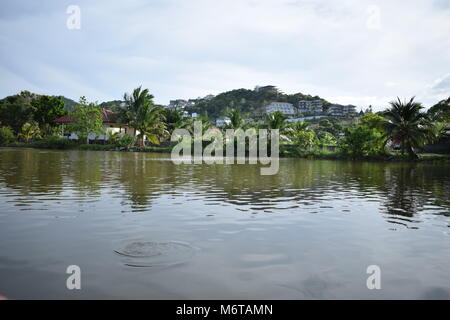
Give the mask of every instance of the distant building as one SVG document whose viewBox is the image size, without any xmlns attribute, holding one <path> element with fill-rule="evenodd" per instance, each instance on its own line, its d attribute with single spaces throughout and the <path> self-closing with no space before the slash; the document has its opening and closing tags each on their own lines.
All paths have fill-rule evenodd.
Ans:
<svg viewBox="0 0 450 320">
<path fill-rule="evenodd" d="M 351 116 L 356 115 L 356 107 L 352 105 L 346 105 L 332 104 L 328 109 L 328 114 L 332 116 L 340 117 L 347 116 Z"/>
<path fill-rule="evenodd" d="M 231 124 L 231 122 L 230 118 L 226 117 L 222 118 L 220 118 L 216 120 L 216 125 L 217 127 L 221 127 Z"/>
<path fill-rule="evenodd" d="M 109 137 L 108 133 L 118 133 L 121 135 L 127 134 L 128 135 L 135 135 L 140 133 L 127 124 L 124 124 L 119 121 L 117 115 L 112 111 L 108 109 L 103 108 L 101 109 L 102 117 L 102 128 L 105 133 L 101 134 L 89 133 L 87 138 L 89 142 L 101 141 L 103 142 L 107 141 Z M 65 130 L 67 125 L 69 125 L 75 121 L 69 113 L 69 115 L 63 116 L 53 121 L 55 123 L 62 125 L 62 132 L 61 136 L 66 138 L 70 140 L 78 140 L 79 138 L 76 133 L 69 130 Z"/>
<path fill-rule="evenodd" d="M 215 96 L 216 95 L 208 94 L 210 95 L 207 95 L 201 99 L 205 100 L 210 100 L 214 98 Z"/>
<path fill-rule="evenodd" d="M 272 102 L 266 106 L 266 114 L 270 114 L 277 111 L 281 112 L 286 115 L 292 118 L 295 114 L 294 106 L 290 103 L 284 102 Z"/>
<path fill-rule="evenodd" d="M 178 110 L 182 110 L 186 107 L 188 106 L 188 101 L 187 101 L 183 99 L 177 99 L 175 100 L 170 100 L 168 107 L 170 109 Z"/>
<path fill-rule="evenodd" d="M 319 114 L 323 112 L 323 104 L 322 100 L 302 100 L 298 102 L 298 104 L 299 112 L 303 114 L 308 113 Z"/>
<path fill-rule="evenodd" d="M 279 92 L 277 87 L 272 85 L 269 85 L 265 86 L 256 86 L 254 90 L 254 91 L 259 92 L 270 92 L 277 93 Z"/>
</svg>

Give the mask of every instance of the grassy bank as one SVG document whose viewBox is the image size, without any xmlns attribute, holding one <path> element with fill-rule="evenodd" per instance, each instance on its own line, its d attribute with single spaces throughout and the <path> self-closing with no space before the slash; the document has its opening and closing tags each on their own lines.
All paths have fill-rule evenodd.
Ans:
<svg viewBox="0 0 450 320">
<path fill-rule="evenodd" d="M 280 148 L 280 157 L 287 158 L 298 158 L 315 159 L 338 160 L 371 161 L 406 161 L 410 162 L 425 161 L 450 161 L 450 154 L 439 154 L 423 153 L 418 155 L 419 159 L 411 159 L 406 155 L 402 155 L 397 152 L 392 152 L 380 155 L 362 156 L 357 157 L 344 154 L 337 149 L 333 151 L 325 149 L 317 149 L 306 152 L 292 146 L 282 145 Z M 48 137 L 43 139 L 26 143 L 22 142 L 14 142 L 3 146 L 7 147 L 49 149 L 60 150 L 109 151 L 140 152 L 167 153 L 171 153 L 172 149 L 176 144 L 171 142 L 163 143 L 159 146 L 153 145 L 142 148 L 138 148 L 133 146 L 128 147 L 118 144 L 81 144 L 75 141 L 57 137 Z"/>
<path fill-rule="evenodd" d="M 57 137 L 49 137 L 41 140 L 34 141 L 26 143 L 24 142 L 14 142 L 4 145 L 5 147 L 30 148 L 62 150 L 106 151 L 122 151 L 145 152 L 170 153 L 173 147 L 173 144 L 166 144 L 159 146 L 145 146 L 144 148 L 128 147 L 118 144 L 81 144 L 75 141 Z"/>
</svg>

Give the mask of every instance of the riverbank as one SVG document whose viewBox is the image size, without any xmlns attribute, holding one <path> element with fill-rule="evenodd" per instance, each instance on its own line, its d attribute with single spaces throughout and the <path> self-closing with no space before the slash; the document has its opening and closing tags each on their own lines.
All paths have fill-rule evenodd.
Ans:
<svg viewBox="0 0 450 320">
<path fill-rule="evenodd" d="M 342 154 L 337 151 L 332 152 L 328 151 L 315 151 L 308 153 L 291 152 L 280 150 L 280 158 L 301 158 L 315 160 L 339 160 L 362 161 L 387 162 L 418 162 L 429 161 L 450 162 L 450 154 L 440 154 L 426 153 L 418 154 L 419 159 L 410 159 L 407 155 L 395 154 L 391 154 L 375 156 L 353 157 Z M 80 144 L 65 140 L 58 143 L 48 143 L 42 140 L 28 143 L 18 142 L 11 143 L 2 147 L 19 148 L 32 148 L 41 149 L 64 150 L 99 151 L 134 152 L 165 153 L 171 153 L 174 143 L 167 143 L 160 146 L 146 146 L 143 148 L 131 148 L 115 145 L 117 144 Z"/>
</svg>

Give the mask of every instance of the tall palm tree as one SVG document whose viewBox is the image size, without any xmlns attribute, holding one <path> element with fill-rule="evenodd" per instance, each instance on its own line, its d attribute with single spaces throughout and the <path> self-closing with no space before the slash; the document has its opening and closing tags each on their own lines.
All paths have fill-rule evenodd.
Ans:
<svg viewBox="0 0 450 320">
<path fill-rule="evenodd" d="M 228 116 L 230 120 L 230 125 L 228 126 L 232 129 L 236 130 L 242 127 L 243 123 L 244 122 L 240 112 L 238 109 L 232 109 L 228 112 L 227 116 Z"/>
<path fill-rule="evenodd" d="M 159 144 L 161 139 L 168 134 L 166 126 L 164 122 L 165 119 L 163 109 L 153 104 L 153 95 L 151 95 L 147 89 L 142 90 L 142 88 L 138 86 L 131 95 L 124 93 L 125 107 L 124 112 L 122 112 L 122 116 L 124 116 L 130 126 L 134 128 L 137 135 L 140 147 L 144 147 L 144 138 L 146 137 L 152 143 Z"/>
<path fill-rule="evenodd" d="M 278 129 L 282 132 L 286 127 L 286 123 L 285 121 L 288 117 L 283 113 L 279 111 L 274 111 L 276 112 L 271 113 L 266 116 L 266 125 L 268 129 Z"/>
<path fill-rule="evenodd" d="M 163 108 L 150 104 L 152 105 L 146 105 L 142 108 L 140 110 L 138 114 L 138 122 L 139 124 L 137 128 L 139 131 L 138 138 L 140 142 L 140 146 L 143 147 L 144 136 L 153 144 L 160 144 L 161 140 L 169 135 L 166 125 L 164 121 L 164 117 Z"/>
<path fill-rule="evenodd" d="M 421 103 L 415 102 L 414 97 L 407 101 L 402 102 L 398 97 L 396 101 L 390 102 L 390 108 L 383 112 L 384 120 L 383 125 L 385 132 L 385 138 L 395 144 L 400 144 L 402 155 L 406 151 L 411 158 L 418 158 L 415 149 L 423 147 L 426 142 L 430 140 L 432 133 L 432 124 L 427 114 L 421 111 L 423 107 Z"/>
</svg>

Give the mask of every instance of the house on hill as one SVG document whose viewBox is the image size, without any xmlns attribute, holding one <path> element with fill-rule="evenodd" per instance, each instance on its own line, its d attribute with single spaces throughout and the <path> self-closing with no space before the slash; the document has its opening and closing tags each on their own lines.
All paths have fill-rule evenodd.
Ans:
<svg viewBox="0 0 450 320">
<path fill-rule="evenodd" d="M 283 102 L 272 102 L 265 107 L 266 114 L 270 114 L 276 112 L 281 112 L 289 117 L 293 117 L 295 115 L 295 111 L 294 107 L 291 103 Z"/>
</svg>

